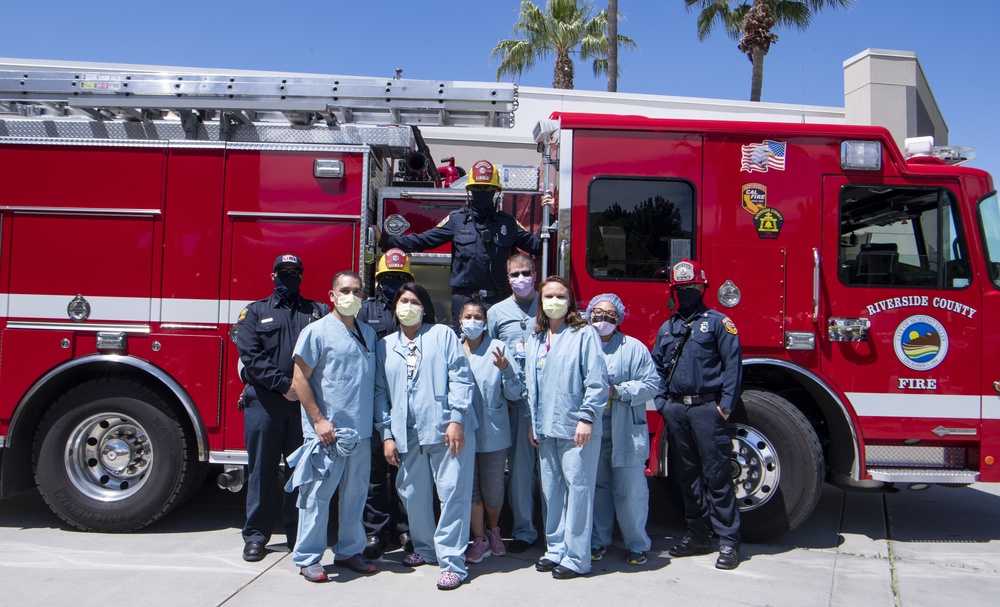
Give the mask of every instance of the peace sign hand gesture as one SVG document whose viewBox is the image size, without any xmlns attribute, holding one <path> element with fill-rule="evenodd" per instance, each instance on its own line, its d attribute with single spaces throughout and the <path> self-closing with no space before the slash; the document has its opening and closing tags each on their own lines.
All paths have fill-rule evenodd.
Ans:
<svg viewBox="0 0 1000 607">
<path fill-rule="evenodd" d="M 496 367 L 502 371 L 506 369 L 510 364 L 508 360 L 499 346 L 493 352 L 494 359 L 493 363 Z"/>
</svg>

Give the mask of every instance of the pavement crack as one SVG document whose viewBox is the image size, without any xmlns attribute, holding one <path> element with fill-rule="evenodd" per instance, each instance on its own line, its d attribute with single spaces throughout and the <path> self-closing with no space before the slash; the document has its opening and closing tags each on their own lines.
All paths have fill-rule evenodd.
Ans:
<svg viewBox="0 0 1000 607">
<path fill-rule="evenodd" d="M 245 589 L 251 585 L 276 566 L 281 563 L 293 553 L 287 552 L 272 564 L 261 571 L 246 583 L 240 586 L 233 592 L 220 602 L 216 607 L 222 607 L 239 594 Z"/>
<path fill-rule="evenodd" d="M 896 567 L 897 557 L 895 553 L 895 548 L 887 498 L 887 494 L 882 494 L 882 500 L 883 512 L 885 519 L 886 539 L 891 578 L 891 589 L 893 594 L 895 607 L 903 607 L 903 603 L 898 581 L 898 576 Z"/>
</svg>

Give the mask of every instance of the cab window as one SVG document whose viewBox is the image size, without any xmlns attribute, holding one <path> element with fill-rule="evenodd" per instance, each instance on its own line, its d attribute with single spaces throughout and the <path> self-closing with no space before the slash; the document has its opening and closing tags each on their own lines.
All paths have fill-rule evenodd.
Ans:
<svg viewBox="0 0 1000 607">
<path fill-rule="evenodd" d="M 984 249 L 989 277 L 994 286 L 1000 288 L 1000 203 L 996 191 L 982 200 L 978 206 L 978 217 L 984 245 Z"/>
<path fill-rule="evenodd" d="M 970 272 L 965 241 L 956 223 L 957 207 L 953 193 L 943 188 L 892 187 L 881 185 L 847 185 L 842 188 L 840 198 L 839 274 L 842 283 L 850 286 L 895 287 L 962 288 L 970 283 Z"/>
<path fill-rule="evenodd" d="M 588 199 L 588 217 L 587 268 L 591 276 L 600 279 L 650 280 L 668 278 L 671 265 L 685 258 L 693 258 L 694 189 L 690 182 L 678 180 L 618 177 L 601 177 L 591 181 Z"/>
</svg>

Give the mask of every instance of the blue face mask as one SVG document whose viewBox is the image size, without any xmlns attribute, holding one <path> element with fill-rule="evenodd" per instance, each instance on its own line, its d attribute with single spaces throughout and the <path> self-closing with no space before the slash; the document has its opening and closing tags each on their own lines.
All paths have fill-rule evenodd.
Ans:
<svg viewBox="0 0 1000 607">
<path fill-rule="evenodd" d="M 383 279 L 380 285 L 381 291 L 384 297 L 389 301 L 393 300 L 399 288 L 409 280 L 407 278 L 403 277 L 390 276 Z"/>
<path fill-rule="evenodd" d="M 472 340 L 478 339 L 483 334 L 485 327 L 484 321 L 469 319 L 463 319 L 461 323 L 462 325 L 462 330 L 466 337 Z"/>
<path fill-rule="evenodd" d="M 290 299 L 298 296 L 302 279 L 301 276 L 296 276 L 277 274 L 274 279 L 275 289 L 275 293 L 284 299 Z"/>
</svg>

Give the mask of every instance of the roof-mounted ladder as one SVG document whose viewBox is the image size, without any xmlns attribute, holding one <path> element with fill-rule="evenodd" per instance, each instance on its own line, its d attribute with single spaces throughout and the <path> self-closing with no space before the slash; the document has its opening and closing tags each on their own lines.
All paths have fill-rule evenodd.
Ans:
<svg viewBox="0 0 1000 607">
<path fill-rule="evenodd" d="M 33 62 L 15 59 L 0 59 L 0 119 L 4 113 L 22 116 L 88 116 L 95 120 L 152 121 L 174 113 L 184 122 L 218 120 L 222 123 L 284 122 L 302 126 L 324 121 L 329 126 L 352 124 L 382 125 L 512 127 L 517 106 L 517 86 L 511 83 L 485 83 L 323 75 L 129 65 L 64 62 Z"/>
</svg>

